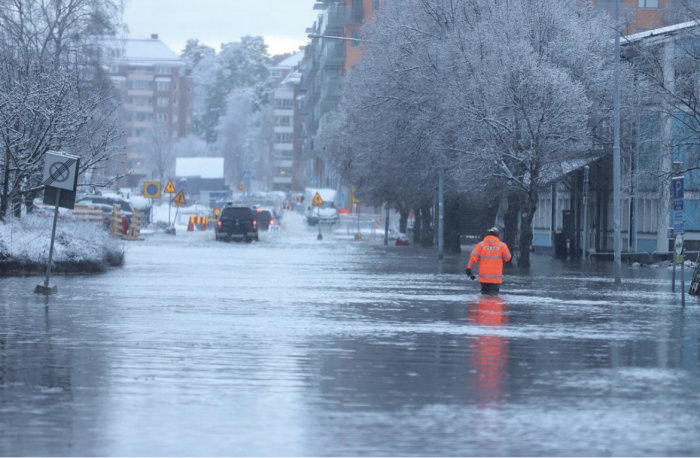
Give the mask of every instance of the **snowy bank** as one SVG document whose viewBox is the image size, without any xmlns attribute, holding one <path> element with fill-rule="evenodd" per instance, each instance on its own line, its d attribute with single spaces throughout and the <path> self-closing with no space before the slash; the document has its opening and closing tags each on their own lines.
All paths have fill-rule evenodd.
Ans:
<svg viewBox="0 0 700 458">
<path fill-rule="evenodd" d="M 123 242 L 110 237 L 107 232 L 98 224 L 76 221 L 69 218 L 62 218 L 58 221 L 54 247 L 52 273 L 84 273 L 103 272 L 108 268 L 122 265 L 124 260 Z M 27 215 L 21 219 L 10 218 L 4 223 L 0 222 L 0 276 L 17 275 L 39 275 L 44 273 L 49 251 L 52 219 L 44 216 Z"/>
</svg>

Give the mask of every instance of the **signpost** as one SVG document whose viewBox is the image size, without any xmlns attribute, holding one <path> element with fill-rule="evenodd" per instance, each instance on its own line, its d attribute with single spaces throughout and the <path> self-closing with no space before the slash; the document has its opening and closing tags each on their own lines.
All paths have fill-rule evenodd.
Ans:
<svg viewBox="0 0 700 458">
<path fill-rule="evenodd" d="M 59 152 L 46 152 L 42 182 L 45 186 L 44 202 L 48 203 L 52 200 L 55 206 L 45 280 L 43 285 L 36 285 L 34 292 L 48 296 L 57 292 L 57 286 L 50 287 L 49 284 L 57 221 L 59 207 L 74 209 L 79 167 L 79 157 Z"/>
<path fill-rule="evenodd" d="M 673 261 L 673 268 L 672 291 L 675 291 L 675 270 L 676 263 L 680 262 L 681 266 L 681 283 L 682 305 L 685 306 L 685 287 L 684 266 L 683 245 L 684 223 L 684 176 L 678 176 L 671 179 L 671 192 L 673 203 L 673 219 L 672 221 L 675 240 L 674 246 L 675 250 Z"/>
<path fill-rule="evenodd" d="M 355 235 L 355 239 L 358 240 L 361 238 L 360 225 L 360 203 L 362 196 L 361 192 L 354 187 L 351 187 L 351 202 L 356 205 L 357 219 L 357 231 Z"/>
<path fill-rule="evenodd" d="M 316 192 L 312 201 L 312 206 L 313 206 L 317 207 L 318 217 L 318 226 L 319 230 L 317 238 L 318 240 L 322 240 L 321 225 L 320 211 L 320 207 L 325 203 L 318 192 Z"/>
<path fill-rule="evenodd" d="M 177 193 L 174 186 L 172 180 L 168 180 L 163 193 L 171 194 L 169 201 L 168 223 L 168 228 L 166 232 L 174 235 L 175 231 L 171 219 L 172 195 L 172 194 Z"/>
</svg>

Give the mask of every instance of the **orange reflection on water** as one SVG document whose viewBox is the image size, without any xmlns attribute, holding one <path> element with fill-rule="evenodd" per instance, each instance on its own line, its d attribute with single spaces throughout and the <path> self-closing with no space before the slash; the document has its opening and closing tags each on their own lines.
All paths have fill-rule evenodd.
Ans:
<svg viewBox="0 0 700 458">
<path fill-rule="evenodd" d="M 499 400 L 502 394 L 508 354 L 507 340 L 504 336 L 490 334 L 476 336 L 469 344 L 469 351 L 471 366 L 476 374 L 473 380 L 475 390 L 479 399 L 478 407 L 487 407 Z M 481 295 L 478 301 L 471 301 L 468 306 L 468 322 L 486 327 L 499 327 L 507 325 L 508 321 L 504 300 L 497 296 Z"/>
</svg>

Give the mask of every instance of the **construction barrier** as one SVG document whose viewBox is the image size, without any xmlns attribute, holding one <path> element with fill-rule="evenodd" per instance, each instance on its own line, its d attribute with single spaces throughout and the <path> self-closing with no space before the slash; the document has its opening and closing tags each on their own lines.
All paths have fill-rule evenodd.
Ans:
<svg viewBox="0 0 700 458">
<path fill-rule="evenodd" d="M 110 223 L 110 235 L 115 236 L 121 236 L 127 233 L 127 221 L 126 217 L 121 215 L 121 210 L 119 205 L 115 204 L 113 207 L 112 215 Z"/>
<path fill-rule="evenodd" d="M 200 230 L 208 230 L 209 218 L 205 216 L 189 216 L 187 231 L 195 231 L 195 226 Z"/>
<path fill-rule="evenodd" d="M 103 224 L 105 220 L 103 213 L 100 207 L 87 205 L 75 205 L 75 206 L 71 213 L 76 220 L 83 222 L 95 222 L 93 223 Z"/>
<path fill-rule="evenodd" d="M 128 240 L 138 240 L 140 237 L 140 214 L 139 210 L 135 210 L 132 215 L 129 227 L 124 238 Z"/>
</svg>

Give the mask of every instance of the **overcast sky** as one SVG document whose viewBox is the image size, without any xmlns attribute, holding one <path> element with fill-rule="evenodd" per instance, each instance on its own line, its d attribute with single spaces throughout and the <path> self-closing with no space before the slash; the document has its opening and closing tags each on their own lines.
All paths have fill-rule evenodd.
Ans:
<svg viewBox="0 0 700 458">
<path fill-rule="evenodd" d="M 197 38 L 202 42 L 218 50 L 221 43 L 238 41 L 244 35 L 263 36 L 271 55 L 297 51 L 299 46 L 308 42 L 305 31 L 316 20 L 318 12 L 312 9 L 316 0 L 127 0 L 124 18 L 129 28 L 131 38 L 148 38 L 153 32 L 174 51 L 179 54 L 189 38 Z"/>
</svg>

